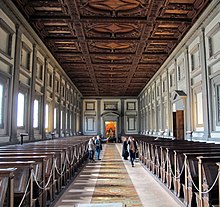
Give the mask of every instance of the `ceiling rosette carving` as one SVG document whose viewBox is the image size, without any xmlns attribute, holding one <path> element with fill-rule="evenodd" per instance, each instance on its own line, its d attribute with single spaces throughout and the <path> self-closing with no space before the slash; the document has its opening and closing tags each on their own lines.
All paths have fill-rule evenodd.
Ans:
<svg viewBox="0 0 220 207">
<path fill-rule="evenodd" d="M 88 24 L 90 23 L 84 24 L 87 36 L 87 37 L 92 38 L 102 37 L 109 38 L 140 38 L 141 34 L 141 32 L 143 29 L 143 24 L 138 25 L 134 23 L 135 24 L 127 23 L 120 23 L 122 24 L 111 22 L 113 23 L 100 23 Z"/>
<path fill-rule="evenodd" d="M 147 12 L 147 5 L 149 1 L 145 0 L 81 0 L 79 1 L 81 14 L 83 16 L 103 16 L 103 15 L 107 17 L 118 17 L 143 16 L 141 17 L 146 16 Z"/>
</svg>

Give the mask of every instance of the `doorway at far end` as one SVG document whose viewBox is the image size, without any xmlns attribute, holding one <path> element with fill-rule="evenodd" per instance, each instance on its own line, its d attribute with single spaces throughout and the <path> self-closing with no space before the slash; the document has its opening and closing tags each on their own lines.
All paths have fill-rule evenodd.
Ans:
<svg viewBox="0 0 220 207">
<path fill-rule="evenodd" d="M 117 132 L 117 122 L 115 121 L 105 121 L 105 133 L 106 137 L 108 140 L 108 142 L 116 142 Z"/>
</svg>

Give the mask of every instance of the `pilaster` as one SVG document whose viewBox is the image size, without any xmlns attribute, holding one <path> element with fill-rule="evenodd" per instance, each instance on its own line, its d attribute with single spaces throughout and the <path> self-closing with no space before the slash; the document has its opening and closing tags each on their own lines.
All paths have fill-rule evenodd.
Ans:
<svg viewBox="0 0 220 207">
<path fill-rule="evenodd" d="M 17 106 L 18 102 L 19 84 L 19 80 L 20 66 L 21 48 L 22 48 L 21 43 L 21 34 L 20 25 L 16 25 L 16 31 L 15 48 L 14 67 L 12 82 L 12 105 L 11 112 L 12 110 L 11 121 L 11 143 L 15 143 L 18 142 L 17 135 Z"/>
<path fill-rule="evenodd" d="M 210 125 L 211 121 L 210 112 L 210 101 L 208 97 L 210 97 L 209 91 L 209 80 L 207 63 L 205 39 L 205 30 L 203 27 L 201 30 L 200 40 L 201 44 L 200 54 L 201 52 L 201 64 L 202 80 L 202 84 L 203 104 L 203 110 L 204 132 L 204 136 L 203 134 L 204 139 L 207 139 L 211 137 L 211 132 Z"/>
<path fill-rule="evenodd" d="M 31 82 L 30 95 L 29 110 L 30 112 L 28 120 L 29 119 L 28 125 L 29 123 L 28 135 L 29 133 L 29 138 L 30 140 L 34 140 L 34 130 L 33 126 L 34 110 L 34 105 L 35 91 L 36 75 L 36 67 L 37 59 L 36 52 L 37 54 L 36 45 L 35 43 L 33 46 L 33 58 L 32 71 Z"/>
</svg>

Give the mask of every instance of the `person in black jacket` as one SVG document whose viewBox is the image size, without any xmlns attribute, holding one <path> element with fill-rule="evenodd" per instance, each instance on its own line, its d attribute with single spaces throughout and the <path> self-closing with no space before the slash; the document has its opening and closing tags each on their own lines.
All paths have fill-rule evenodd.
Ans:
<svg viewBox="0 0 220 207">
<path fill-rule="evenodd" d="M 128 143 L 129 147 L 129 151 L 130 159 L 132 167 L 134 167 L 134 161 L 136 157 L 137 148 L 137 144 L 134 138 L 130 137 L 129 136 Z"/>
<path fill-rule="evenodd" d="M 125 159 L 123 160 L 127 160 L 129 155 L 128 148 L 128 138 L 126 137 L 123 142 L 122 153 L 122 157 Z"/>
</svg>

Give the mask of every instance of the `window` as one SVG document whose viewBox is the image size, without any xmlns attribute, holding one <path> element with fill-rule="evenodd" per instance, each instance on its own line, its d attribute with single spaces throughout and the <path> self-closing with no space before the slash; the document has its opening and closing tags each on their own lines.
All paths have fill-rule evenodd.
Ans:
<svg viewBox="0 0 220 207">
<path fill-rule="evenodd" d="M 209 53 L 210 57 L 219 53 L 220 51 L 220 44 L 218 44 L 220 37 L 220 23 L 219 23 L 209 32 L 208 37 L 209 35 Z"/>
<path fill-rule="evenodd" d="M 58 94 L 59 92 L 59 81 L 57 80 L 55 80 L 55 89 Z"/>
<path fill-rule="evenodd" d="M 192 71 L 198 68 L 199 68 L 200 64 L 199 48 L 200 47 L 197 47 L 196 50 L 193 51 L 191 55 L 191 65 Z"/>
<path fill-rule="evenodd" d="M 1 82 L 0 85 L 0 128 L 3 128 L 4 126 L 4 97 L 3 99 L 4 95 L 3 97 L 4 91 L 4 86 Z"/>
<path fill-rule="evenodd" d="M 26 69 L 29 70 L 30 70 L 30 58 L 31 52 L 29 51 L 31 51 L 25 43 L 23 42 L 21 54 L 21 66 Z"/>
<path fill-rule="evenodd" d="M 151 95 L 149 91 L 148 98 L 148 103 L 152 102 L 151 101 Z"/>
<path fill-rule="evenodd" d="M 0 50 L 4 53 L 9 56 L 11 56 L 12 44 L 12 37 L 14 32 L 13 31 L 1 18 L 0 21 L 0 35 L 1 39 L 0 44 Z"/>
<path fill-rule="evenodd" d="M 25 94 L 23 93 L 19 93 L 18 95 L 17 110 L 17 127 L 24 127 L 25 119 L 25 113 L 24 115 L 25 109 Z"/>
<path fill-rule="evenodd" d="M 34 128 L 38 128 L 39 126 L 39 101 L 38 100 L 34 100 L 34 113 L 33 122 L 33 126 Z"/>
<path fill-rule="evenodd" d="M 128 125 L 128 131 L 132 130 L 136 130 L 136 118 L 134 117 L 128 117 L 128 121 L 127 119 Z"/>
<path fill-rule="evenodd" d="M 42 82 L 43 78 L 43 65 L 39 60 L 37 63 L 36 75 L 37 79 L 41 80 Z"/>
<path fill-rule="evenodd" d="M 61 97 L 65 98 L 65 85 L 61 84 Z"/>
<path fill-rule="evenodd" d="M 45 111 L 45 129 L 48 129 L 49 125 L 49 106 L 50 105 L 46 104 Z"/>
<path fill-rule="evenodd" d="M 58 128 L 56 127 L 57 119 L 57 108 L 54 108 L 54 129 Z"/>
<path fill-rule="evenodd" d="M 217 85 L 216 89 L 217 97 L 216 95 L 217 99 L 216 101 L 217 107 L 216 106 L 217 109 L 217 123 L 220 123 L 220 85 Z"/>
<path fill-rule="evenodd" d="M 153 90 L 152 93 L 152 100 L 156 99 L 155 98 L 155 90 Z"/>
<path fill-rule="evenodd" d="M 127 110 L 136 110 L 136 103 L 134 102 L 127 102 Z M 141 104 L 143 107 L 143 101 L 141 98 Z"/>
<path fill-rule="evenodd" d="M 7 125 L 9 117 L 8 118 L 8 113 L 9 107 L 8 109 L 9 89 L 9 83 L 10 83 L 9 79 L 2 77 L 0 77 L 0 134 L 3 135 L 3 134 L 5 135 L 8 131 L 8 125 Z"/>
<path fill-rule="evenodd" d="M 66 112 L 66 129 L 68 129 L 68 112 Z"/>
<path fill-rule="evenodd" d="M 196 111 L 197 125 L 203 125 L 203 105 L 202 96 L 202 92 L 198 92 L 197 94 L 196 92 Z"/>
<path fill-rule="evenodd" d="M 170 83 L 170 87 L 174 86 L 173 85 L 173 77 L 171 73 L 169 76 Z"/>
<path fill-rule="evenodd" d="M 157 86 L 157 96 L 160 96 L 160 88 L 161 87 Z"/>
<path fill-rule="evenodd" d="M 47 73 L 47 79 L 48 85 L 51 89 L 52 88 L 53 80 L 52 82 L 53 78 L 52 80 L 52 74 L 51 73 Z"/>
<path fill-rule="evenodd" d="M 94 118 L 92 117 L 86 117 L 86 131 L 94 131 L 94 127 L 95 129 L 94 125 L 95 121 L 94 123 Z"/>
<path fill-rule="evenodd" d="M 166 83 L 164 79 L 162 83 L 163 91 L 164 93 L 166 90 Z"/>
<path fill-rule="evenodd" d="M 178 71 L 177 69 L 178 73 L 178 80 L 181 80 L 181 68 L 182 67 L 178 66 Z"/>
<path fill-rule="evenodd" d="M 72 114 L 70 114 L 70 129 L 72 129 Z"/>
<path fill-rule="evenodd" d="M 61 109 L 60 116 L 61 114 L 60 119 L 60 129 L 63 129 L 63 111 Z"/>
</svg>

